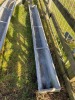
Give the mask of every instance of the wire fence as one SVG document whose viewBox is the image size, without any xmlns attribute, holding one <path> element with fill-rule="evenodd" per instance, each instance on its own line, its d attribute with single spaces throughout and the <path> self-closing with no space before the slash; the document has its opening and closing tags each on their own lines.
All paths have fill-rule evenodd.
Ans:
<svg viewBox="0 0 75 100">
<path fill-rule="evenodd" d="M 75 30 L 74 32 L 75 28 L 75 22 L 74 22 L 75 20 L 73 16 L 71 16 L 75 13 L 71 14 L 69 11 L 69 9 L 67 10 L 65 6 L 58 0 L 50 0 L 51 5 L 49 5 L 49 0 L 38 0 L 41 2 L 42 8 L 45 13 L 45 17 L 48 13 L 48 10 L 45 8 L 49 7 L 49 12 L 50 10 L 51 15 L 49 20 L 51 28 L 53 32 L 51 33 L 53 33 L 53 37 L 55 37 L 55 40 L 53 41 L 57 41 L 59 53 L 61 55 L 62 61 L 64 64 L 66 71 L 66 73 L 67 71 L 70 78 L 71 76 L 71 79 L 74 75 L 72 70 L 74 69 L 75 61 L 72 53 L 75 47 L 75 41 L 72 42 L 66 41 L 65 36 L 66 33 L 70 33 L 69 34 L 74 40 L 75 38 Z M 65 3 L 69 3 L 67 5 L 70 3 L 68 2 Z M 48 1 L 47 3 L 45 2 Z M 74 13 L 74 10 L 73 11 Z M 56 45 L 56 42 L 55 43 Z"/>
<path fill-rule="evenodd" d="M 74 27 L 71 27 L 71 23 L 73 23 L 72 20 L 73 19 L 75 21 L 74 17 L 75 19 L 75 0 L 59 0 L 55 1 L 57 0 L 52 0 L 50 11 L 51 9 L 51 11 L 54 15 L 56 19 L 63 34 L 63 35 L 67 32 L 71 35 L 74 40 L 75 40 L 75 33 L 74 28 L 75 30 L 75 25 L 73 24 L 72 26 Z M 72 42 L 71 46 L 70 44 L 71 49 L 75 48 L 75 44 L 74 46 L 75 43 Z M 70 18 L 68 15 L 67 17 L 66 11 L 70 16 Z M 61 7 L 62 5 L 62 9 Z"/>
</svg>

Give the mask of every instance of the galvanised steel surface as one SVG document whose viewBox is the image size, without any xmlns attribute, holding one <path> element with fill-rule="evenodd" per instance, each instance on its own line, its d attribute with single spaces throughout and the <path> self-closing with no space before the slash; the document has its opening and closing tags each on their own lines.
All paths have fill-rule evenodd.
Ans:
<svg viewBox="0 0 75 100">
<path fill-rule="evenodd" d="M 0 51 L 4 42 L 5 37 L 7 32 L 10 21 L 12 14 L 13 11 L 16 4 L 16 0 L 7 0 L 1 5 L 0 10 Z"/>
<path fill-rule="evenodd" d="M 56 72 L 55 68 L 51 55 L 47 42 L 44 31 L 42 25 L 39 13 L 37 7 L 38 6 L 32 5 L 34 6 L 30 5 L 29 4 L 29 9 L 30 17 L 32 32 L 33 41 L 34 49 L 35 56 L 36 68 L 37 77 L 38 87 L 38 91 L 41 92 L 48 92 L 48 91 L 52 92 L 56 92 L 60 91 L 61 88 L 60 85 Z"/>
</svg>

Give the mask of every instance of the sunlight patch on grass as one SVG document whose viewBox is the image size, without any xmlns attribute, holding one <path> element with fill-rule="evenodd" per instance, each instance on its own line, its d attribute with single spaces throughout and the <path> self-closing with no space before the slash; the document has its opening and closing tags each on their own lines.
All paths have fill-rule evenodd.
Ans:
<svg viewBox="0 0 75 100">
<path fill-rule="evenodd" d="M 17 65 L 18 67 L 17 71 L 19 79 L 20 81 L 21 73 L 21 63 L 19 61 Z"/>
<path fill-rule="evenodd" d="M 5 71 L 7 70 L 7 66 L 6 68 L 7 65 L 7 63 L 8 62 L 4 61 L 2 66 L 2 70 Z"/>
<path fill-rule="evenodd" d="M 20 87 L 19 81 L 21 81 L 21 68 L 22 66 L 20 62 L 17 62 L 17 71 L 18 79 L 17 86 Z"/>
<path fill-rule="evenodd" d="M 65 19 L 62 15 L 61 13 L 54 3 L 52 1 L 51 10 L 53 13 L 54 13 L 57 20 L 63 33 L 67 32 L 69 32 L 73 37 L 75 40 L 75 33 L 74 32 Z M 65 34 L 63 34 L 63 35 L 64 35 Z"/>
<path fill-rule="evenodd" d="M 8 50 L 7 50 L 4 55 L 4 59 L 5 57 L 7 62 L 8 61 L 10 60 L 8 59 L 11 54 L 13 51 L 12 49 Z"/>
<path fill-rule="evenodd" d="M 67 0 L 59 0 L 62 4 L 68 11 L 75 19 L 75 0 L 68 0 L 68 3 Z"/>
</svg>

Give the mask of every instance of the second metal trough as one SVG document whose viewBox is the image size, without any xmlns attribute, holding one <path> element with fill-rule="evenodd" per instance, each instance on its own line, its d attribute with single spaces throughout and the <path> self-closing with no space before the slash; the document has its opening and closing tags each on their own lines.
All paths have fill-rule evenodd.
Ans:
<svg viewBox="0 0 75 100">
<path fill-rule="evenodd" d="M 42 25 L 39 13 L 37 8 L 38 7 L 34 5 L 32 6 L 29 5 L 29 9 L 30 17 L 32 32 L 33 41 L 34 49 L 35 56 L 36 68 L 37 77 L 38 87 L 38 91 L 43 92 L 48 92 L 48 91 L 52 92 L 56 92 L 60 91 L 61 88 L 60 85 L 57 75 L 54 64 L 52 58 L 47 42 L 44 31 Z"/>
</svg>

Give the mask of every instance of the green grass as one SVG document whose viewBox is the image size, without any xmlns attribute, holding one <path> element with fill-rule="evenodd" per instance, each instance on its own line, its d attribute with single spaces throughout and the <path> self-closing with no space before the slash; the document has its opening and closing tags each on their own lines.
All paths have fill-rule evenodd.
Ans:
<svg viewBox="0 0 75 100">
<path fill-rule="evenodd" d="M 0 94 L 2 95 L 2 99 L 5 100 L 34 100 L 35 98 L 35 97 L 34 93 L 37 87 L 36 82 L 36 77 L 35 66 L 34 57 L 33 48 L 32 37 L 30 23 L 28 9 L 25 5 L 25 9 L 23 5 L 20 6 L 17 6 L 14 11 L 10 24 L 5 41 L 4 46 L 2 50 L 2 52 L 4 53 L 0 54 L 0 63 L 1 61 L 0 70 L 0 87 L 1 85 L 0 92 L 1 90 Z"/>
<path fill-rule="evenodd" d="M 75 75 L 73 75 L 71 66 L 68 56 L 67 55 L 67 51 L 66 53 L 63 47 L 63 44 L 62 44 L 58 34 L 55 28 L 54 24 L 52 20 L 52 18 L 50 18 L 50 25 L 52 29 L 53 33 L 54 41 L 55 45 L 57 45 L 57 47 L 56 47 L 59 52 L 59 54 L 61 57 L 61 59 L 64 65 L 66 71 L 70 79 L 71 78 Z M 53 6 L 52 10 L 54 14 L 58 13 L 57 14 L 62 16 L 63 19 L 63 17 L 55 6 L 53 2 L 52 6 Z M 56 19 L 58 19 L 58 20 L 57 20 L 59 25 L 62 26 L 62 25 L 65 26 L 63 24 L 61 25 L 62 24 L 58 22 L 61 22 L 59 20 L 63 21 L 60 19 L 62 18 L 59 19 L 59 18 L 60 16 L 57 17 L 57 15 L 55 15 Z M 40 0 L 42 8 L 46 8 L 45 7 L 45 3 L 44 5 L 43 1 Z M 73 45 L 70 45 L 67 43 L 70 47 Z M 67 46 L 66 47 L 68 50 Z M 74 48 L 73 46 L 72 48 Z M 43 10 L 44 10 L 45 9 L 43 9 Z M 66 30 L 66 27 L 65 28 Z M 61 32 L 61 34 L 62 34 L 62 33 Z"/>
<path fill-rule="evenodd" d="M 68 3 L 67 0 L 59 0 L 61 3 L 68 11 L 73 17 L 75 20 L 75 0 L 68 0 Z"/>
<path fill-rule="evenodd" d="M 63 16 L 60 12 L 59 10 L 53 2 L 52 3 L 51 10 L 54 14 L 61 29 L 63 33 L 63 35 L 61 32 L 62 36 L 63 36 L 65 32 L 69 32 L 75 40 L 75 33 L 71 28 Z M 67 60 L 70 58 L 66 57 L 68 55 L 64 55 L 67 54 L 68 51 L 67 52 L 63 51 L 64 50 L 60 48 L 63 48 L 62 43 L 60 47 L 60 44 L 58 44 L 60 49 L 61 49 L 60 52 L 62 55 L 62 59 L 65 64 L 66 62 L 65 67 L 70 77 L 72 73 L 70 65 L 70 62 Z M 72 43 L 66 42 L 67 45 L 66 45 L 65 45 L 67 50 L 68 50 L 67 46 L 68 45 L 71 49 L 71 51 L 74 47 L 75 49 L 75 47 L 74 43 Z M 55 32 L 52 33 L 56 34 L 54 33 L 58 34 L 60 33 Z M 58 37 L 59 42 L 60 40 L 60 38 Z M 52 28 L 53 30 L 54 31 L 54 28 Z M 51 24 L 52 26 L 52 21 Z M 68 5 L 68 2 L 67 3 Z M 56 36 L 55 35 L 55 37 L 56 37 Z"/>
<path fill-rule="evenodd" d="M 54 42 L 57 46 L 59 53 L 62 58 L 62 62 L 63 61 L 65 66 L 65 70 L 68 70 L 70 68 L 70 64 L 63 49 L 63 47 L 61 43 L 58 35 L 57 36 L 57 32 L 53 23 L 52 18 L 50 18 L 50 22 L 53 33 L 53 36 L 55 41 Z M 49 37 L 49 35 L 46 24 L 45 20 L 42 18 L 43 28 L 44 26 L 45 32 Z M 45 7 L 44 2 L 43 2 L 40 0 L 43 8 L 46 8 Z M 68 73 L 69 74 L 71 70 L 69 70 Z M 40 6 L 38 7 L 41 9 Z M 48 42 L 50 41 L 49 39 Z M 70 76 L 71 78 L 71 73 Z M 40 11 L 41 11 L 42 10 L 40 10 Z M 45 11 L 46 11 L 47 10 L 45 10 Z M 43 9 L 43 10 L 44 10 L 44 9 Z"/>
<path fill-rule="evenodd" d="M 75 40 L 75 33 L 67 22 L 66 20 L 61 13 L 52 0 L 51 8 L 51 12 L 54 14 L 57 21 L 63 34 L 61 35 L 64 37 L 65 32 L 69 32 L 69 33 Z M 71 51 L 74 47 L 75 49 L 75 47 L 74 43 L 68 43 L 70 42 L 67 43 L 66 41 L 67 45 L 71 48 Z M 67 2 L 66 5 L 69 5 L 71 3 Z M 73 8 L 73 7 L 72 6 L 72 8 Z M 73 10 L 74 12 L 74 9 Z"/>
<path fill-rule="evenodd" d="M 69 25 L 59 10 L 53 2 L 52 1 L 51 10 L 54 14 L 58 22 L 63 33 L 68 32 L 72 35 L 75 40 L 75 33 Z"/>
<path fill-rule="evenodd" d="M 71 73 L 72 71 L 69 60 L 68 59 L 64 50 L 63 51 L 63 47 L 57 34 L 57 30 L 56 32 L 54 25 L 52 21 L 52 19 L 50 19 L 50 24 L 53 32 L 54 42 L 57 46 L 59 54 L 61 57 L 61 59 L 64 64 L 66 72 L 67 72 L 69 77 L 72 77 L 73 75 L 73 73 Z"/>
<path fill-rule="evenodd" d="M 68 25 L 67 21 L 64 18 L 53 2 L 52 2 L 52 8 L 51 9 L 52 9 L 52 11 L 54 14 L 63 33 L 68 32 L 75 38 L 75 34 L 74 31 L 71 29 L 71 27 Z M 61 43 L 60 44 L 58 43 L 59 47 L 58 47 L 60 54 L 62 56 L 62 59 L 65 65 L 65 68 L 67 71 L 70 78 L 72 76 L 72 71 L 69 60 L 68 60 L 69 58 L 67 57 L 67 53 L 68 51 L 66 52 L 63 50 L 63 47 Z M 68 43 L 66 42 L 66 44 L 71 48 L 71 51 L 73 48 L 75 48 L 75 45 L 73 45 L 73 43 Z M 55 38 L 56 37 L 56 40 L 59 42 L 60 41 L 60 38 L 59 37 L 57 37 L 57 34 L 60 34 L 56 32 L 53 32 L 54 34 L 56 34 Z M 52 29 L 54 31 L 55 29 L 53 26 Z M 52 21 L 50 21 L 52 26 Z M 66 47 L 68 49 L 68 48 Z M 61 33 L 62 34 L 62 33 Z M 62 35 L 63 36 L 63 35 Z"/>
</svg>

